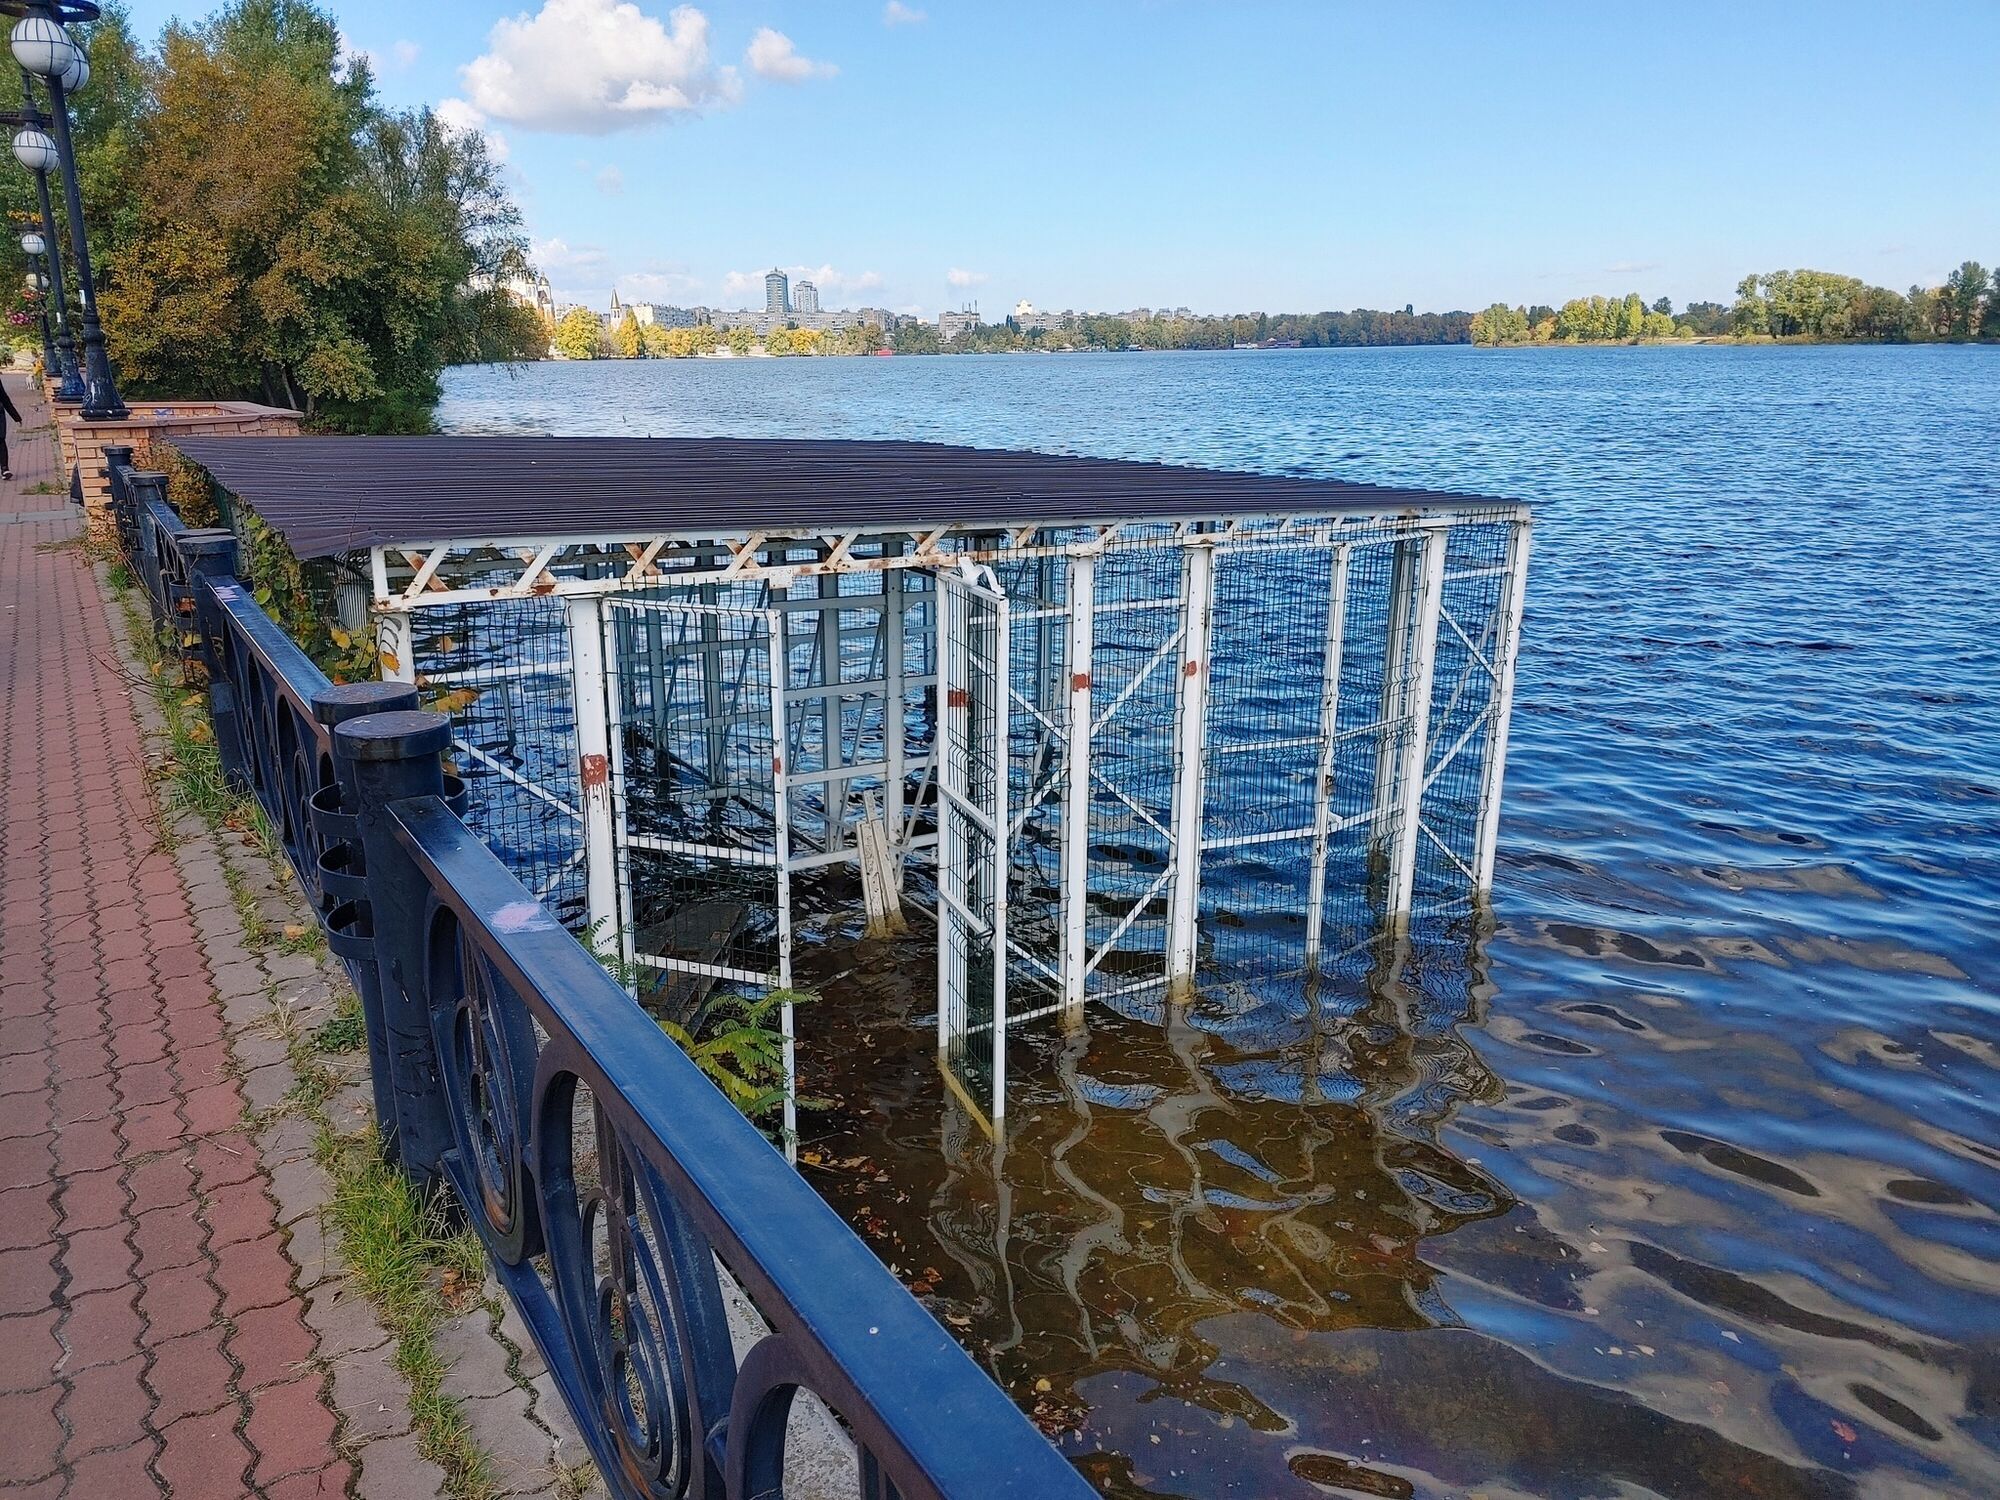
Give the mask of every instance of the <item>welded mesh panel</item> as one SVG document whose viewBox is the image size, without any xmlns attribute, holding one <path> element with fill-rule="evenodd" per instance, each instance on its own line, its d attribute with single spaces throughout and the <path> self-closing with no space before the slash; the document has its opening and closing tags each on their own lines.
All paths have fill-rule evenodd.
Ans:
<svg viewBox="0 0 2000 1500">
<path fill-rule="evenodd" d="M 1422 796 L 1412 906 L 1417 913 L 1467 899 L 1476 884 L 1476 848 L 1492 717 L 1496 704 L 1509 534 L 1507 523 L 1457 527 L 1447 533 L 1426 748 L 1426 785 Z"/>
<path fill-rule="evenodd" d="M 670 1010 L 688 1008 L 705 994 L 708 980 L 776 984 L 780 973 L 782 932 L 769 611 L 756 606 L 683 600 L 613 600 L 606 605 L 616 729 L 614 779 L 620 856 L 631 951 L 639 963 L 663 971 L 644 988 Z M 704 592 L 721 599 L 755 597 L 756 590 L 711 587 Z"/>
<path fill-rule="evenodd" d="M 1010 681 L 1008 772 L 1011 843 L 1008 904 L 1008 932 L 1012 980 L 1047 999 L 1059 991 L 1058 964 L 1061 944 L 1060 877 L 1068 723 L 1068 561 L 1052 555 L 995 564 L 994 572 L 1009 601 Z M 1014 1002 L 1010 1015 L 1024 1008 Z"/>
<path fill-rule="evenodd" d="M 585 881 L 569 632 L 564 604 L 554 597 L 432 607 L 409 613 L 414 674 L 425 705 L 447 713 L 453 724 L 452 766 L 467 783 L 466 821 L 515 875 L 575 930 L 585 925 Z"/>
<path fill-rule="evenodd" d="M 1350 546 L 1331 773 L 1330 815 L 1339 831 L 1329 840 L 1323 910 L 1321 966 L 1341 970 L 1352 954 L 1366 970 L 1365 948 L 1380 932 L 1386 906 L 1389 845 L 1401 823 L 1394 809 L 1401 784 L 1401 763 L 1411 729 L 1410 709 L 1417 665 L 1412 647 L 1416 628 L 1417 550 L 1421 544 L 1413 539 L 1362 537 Z"/>
<path fill-rule="evenodd" d="M 1319 790 L 1329 614 L 1334 604 L 1336 551 L 1328 544 L 1220 551 L 1216 557 L 1204 806 L 1201 920 L 1205 928 L 1204 962 L 1226 978 L 1297 971 L 1303 963 Z"/>
<path fill-rule="evenodd" d="M 1086 945 L 1097 965 L 1088 978 L 1087 993 L 1106 994 L 1163 981 L 1167 931 L 1167 894 L 1162 878 L 1168 868 L 1176 764 L 1175 733 L 1180 673 L 1185 556 L 1182 548 L 1128 544 L 1108 550 L 1097 565 L 1095 641 L 1092 668 L 1094 717 Z"/>
<path fill-rule="evenodd" d="M 798 850 L 830 853 L 855 848 L 854 825 L 864 814 L 866 794 L 882 792 L 886 779 L 887 727 L 895 721 L 888 707 L 887 656 L 891 648 L 888 609 L 893 599 L 880 572 L 824 575 L 795 584 L 781 609 L 786 623 L 786 644 L 791 827 Z"/>
</svg>

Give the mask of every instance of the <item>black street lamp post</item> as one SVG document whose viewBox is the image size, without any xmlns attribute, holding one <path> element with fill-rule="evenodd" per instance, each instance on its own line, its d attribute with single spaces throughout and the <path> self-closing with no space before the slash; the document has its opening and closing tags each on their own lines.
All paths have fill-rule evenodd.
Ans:
<svg viewBox="0 0 2000 1500">
<path fill-rule="evenodd" d="M 0 114 L 0 122 L 21 128 L 13 143 L 16 157 L 35 177 L 42 226 L 41 237 L 47 258 L 56 328 L 54 358 L 44 366 L 58 381 L 56 400 L 80 404 L 86 395 L 77 365 L 75 341 L 69 323 L 68 294 L 47 179 L 48 168 L 55 163 L 55 142 L 44 133 L 48 122 L 36 106 L 29 73 L 22 71 L 24 109 Z"/>
<path fill-rule="evenodd" d="M 29 259 L 31 267 L 30 279 L 40 292 L 39 319 L 44 349 L 44 370 L 53 373 L 59 372 L 58 357 L 52 334 L 49 314 L 50 278 L 42 269 L 44 255 L 47 247 L 42 235 L 31 232 L 21 235 L 21 247 Z"/>
<path fill-rule="evenodd" d="M 87 420 L 120 420 L 129 415 L 112 378 L 95 301 L 95 292 L 67 108 L 67 94 L 87 82 L 90 68 L 82 49 L 66 32 L 64 23 L 95 20 L 101 12 L 93 0 L 0 0 L 0 13 L 18 16 L 10 43 L 15 59 L 26 72 L 43 78 L 49 91 L 57 163 L 61 171 L 72 251 L 76 261 L 81 319 L 83 404 L 81 414 Z M 21 135 L 16 137 L 16 155 L 24 160 Z"/>
</svg>

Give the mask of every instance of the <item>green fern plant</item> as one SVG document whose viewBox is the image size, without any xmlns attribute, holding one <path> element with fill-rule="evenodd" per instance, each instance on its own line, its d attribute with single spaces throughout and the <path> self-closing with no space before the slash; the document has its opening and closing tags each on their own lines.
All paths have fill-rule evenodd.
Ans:
<svg viewBox="0 0 2000 1500">
<path fill-rule="evenodd" d="M 757 1120 L 781 1106 L 785 1096 L 784 1043 L 780 1017 L 783 1005 L 811 1003 L 819 997 L 810 991 L 776 988 L 755 999 L 729 992 L 710 994 L 684 1022 L 656 1014 L 657 1024 L 746 1117 Z M 638 995 L 649 973 L 645 966 L 626 961 L 615 942 L 609 918 L 598 918 L 581 935 L 586 949 L 627 992 Z M 813 1101 L 800 1100 L 801 1106 L 812 1107 Z"/>
<path fill-rule="evenodd" d="M 718 995 L 705 1004 L 691 1029 L 663 1016 L 657 1022 L 745 1116 L 755 1120 L 780 1107 L 785 1096 L 784 1040 L 778 1016 L 785 1003 L 809 1003 L 817 997 L 807 992 L 776 988 L 755 999 L 736 994 Z"/>
</svg>

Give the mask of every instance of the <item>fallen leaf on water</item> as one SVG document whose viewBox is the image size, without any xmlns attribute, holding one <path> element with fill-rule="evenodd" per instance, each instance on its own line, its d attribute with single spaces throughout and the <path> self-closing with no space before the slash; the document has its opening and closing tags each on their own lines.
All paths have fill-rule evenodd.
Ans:
<svg viewBox="0 0 2000 1500">
<path fill-rule="evenodd" d="M 1853 1444 L 1857 1439 L 1857 1430 L 1842 1420 L 1833 1420 L 1830 1425 L 1835 1433 L 1846 1443 Z"/>
</svg>

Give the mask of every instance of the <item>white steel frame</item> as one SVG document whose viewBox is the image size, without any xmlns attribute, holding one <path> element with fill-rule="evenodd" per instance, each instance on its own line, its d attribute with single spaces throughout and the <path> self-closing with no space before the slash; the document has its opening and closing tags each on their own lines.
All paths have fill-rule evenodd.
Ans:
<svg viewBox="0 0 2000 1500">
<path fill-rule="evenodd" d="M 1123 988 L 1164 983 L 1172 996 L 1190 988 L 1199 962 L 1202 852 L 1218 845 L 1201 832 L 1211 757 L 1208 728 L 1216 556 L 1272 549 L 1322 549 L 1328 560 L 1327 611 L 1311 821 L 1261 837 L 1302 839 L 1309 851 L 1311 888 L 1304 961 L 1320 959 L 1329 840 L 1352 824 L 1370 822 L 1388 875 L 1390 925 L 1408 924 L 1419 840 L 1443 841 L 1423 821 L 1424 792 L 1478 731 L 1484 748 L 1475 845 L 1468 861 L 1446 849 L 1480 897 L 1491 889 L 1529 545 L 1526 507 L 1496 503 L 1319 515 L 1254 515 L 1199 520 L 1128 517 L 1089 523 L 876 525 L 785 535 L 749 530 L 726 536 L 672 533 L 415 541 L 372 549 L 373 605 L 386 676 L 418 681 L 409 616 L 439 606 L 558 595 L 569 613 L 582 803 L 580 818 L 590 921 L 620 931 L 626 958 L 680 969 L 713 967 L 633 952 L 616 705 L 604 684 L 619 671 L 603 603 L 662 588 L 687 589 L 712 602 L 719 585 L 761 585 L 771 632 L 772 711 L 781 850 L 774 857 L 783 953 L 779 984 L 790 984 L 790 878 L 798 872 L 858 860 L 858 840 L 843 832 L 860 785 L 878 784 L 893 870 L 941 839 L 917 832 L 922 797 L 906 794 L 910 776 L 944 782 L 935 758 L 906 742 L 908 696 L 954 675 L 941 647 L 930 674 L 908 670 L 910 577 L 941 580 L 970 565 L 1043 559 L 1063 576 L 1064 598 L 1012 614 L 1062 641 L 1067 684 L 1011 682 L 999 707 L 997 763 L 1006 767 L 1008 703 L 1037 722 L 1043 745 L 1058 758 L 1020 807 L 1000 807 L 996 895 L 1000 950 L 1050 985 L 1054 1003 L 1007 1013 L 1006 1025 L 1057 1012 L 1071 1025 L 1081 1018 L 1092 975 L 1163 888 L 1168 907 L 1165 973 Z M 1092 751 L 1141 683 L 1170 663 L 1176 668 L 1172 809 L 1164 825 L 1106 778 Z M 1116 798 L 1165 839 L 1168 867 L 1094 952 L 1088 943 L 1092 794 Z M 1375 723 L 1338 731 L 1351 559 L 1357 547 L 1396 547 L 1382 702 Z M 1051 796 L 1062 802 L 1058 952 L 1032 954 L 1005 939 L 1006 850 L 1033 805 Z M 1508 526 L 1504 573 L 1500 607 L 1489 622 L 1460 622 L 1445 608 L 1446 572 L 1447 537 L 1455 526 Z M 1427 741 L 1439 629 L 1453 630 L 1494 685 L 1490 704 L 1440 757 Z M 1157 652 L 1107 703 L 1091 673 L 1100 616 L 1120 609 L 1173 609 L 1176 622 Z M 1183 559 L 1175 598 L 1112 601 L 1098 597 L 1101 562 L 1113 549 L 1175 549 Z M 1331 811 L 1336 740 L 1361 732 L 1380 735 L 1374 791 L 1367 814 L 1340 819 Z M 786 824 L 793 787 L 818 785 L 828 813 L 825 847 L 799 847 Z M 880 703 L 881 758 L 848 755 L 843 735 L 847 701 Z M 802 772 L 793 767 L 807 703 L 819 703 L 821 766 Z M 813 667 L 797 686 L 789 651 L 807 639 L 787 624 L 799 612 L 812 616 Z M 878 574 L 880 592 L 840 594 L 842 577 Z M 857 643 L 872 653 L 865 679 L 842 681 Z M 941 891 L 962 850 L 938 846 Z M 639 607 L 699 612 L 702 603 L 665 604 L 653 594 Z M 873 611 L 873 624 L 843 628 L 844 611 Z M 1003 1025 L 995 1026 L 996 1082 L 1004 1078 Z M 943 627 L 943 591 L 925 596 Z M 764 983 L 757 975 L 717 972 L 717 978 Z M 787 1068 L 792 1067 L 791 1012 L 786 1007 Z"/>
</svg>

